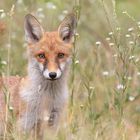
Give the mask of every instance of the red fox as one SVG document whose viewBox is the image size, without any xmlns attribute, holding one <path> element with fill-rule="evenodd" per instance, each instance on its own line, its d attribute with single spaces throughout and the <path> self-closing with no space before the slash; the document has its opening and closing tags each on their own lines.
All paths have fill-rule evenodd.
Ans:
<svg viewBox="0 0 140 140">
<path fill-rule="evenodd" d="M 10 94 L 10 99 L 9 103 L 12 108 L 14 113 L 17 117 L 17 124 L 21 131 L 29 132 L 37 126 L 37 135 L 41 135 L 40 134 L 42 130 L 43 132 L 42 127 L 44 120 L 47 120 L 47 125 L 53 127 L 58 127 L 59 122 L 61 119 L 63 111 L 67 103 L 68 94 L 67 83 L 67 77 L 70 61 L 71 63 L 71 55 L 72 49 L 73 39 L 75 32 L 77 21 L 75 14 L 68 14 L 64 19 L 58 28 L 58 30 L 53 32 L 44 32 L 43 28 L 35 17 L 30 14 L 25 16 L 24 28 L 25 30 L 25 38 L 28 44 L 27 50 L 28 54 L 28 74 L 26 78 L 15 77 L 1 78 L 0 81 L 0 134 L 2 134 L 4 130 L 5 124 L 5 106 L 6 106 L 4 98 L 3 88 L 4 86 L 8 87 L 8 90 Z"/>
</svg>

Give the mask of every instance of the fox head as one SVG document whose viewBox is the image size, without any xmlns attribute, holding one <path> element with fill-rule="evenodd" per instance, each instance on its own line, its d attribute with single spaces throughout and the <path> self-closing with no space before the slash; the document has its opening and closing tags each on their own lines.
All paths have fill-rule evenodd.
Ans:
<svg viewBox="0 0 140 140">
<path fill-rule="evenodd" d="M 57 30 L 58 31 L 50 32 L 45 32 L 40 24 L 36 18 L 30 14 L 26 15 L 25 18 L 24 26 L 25 32 L 25 38 L 28 44 L 29 55 L 30 59 L 31 59 L 35 62 L 36 66 L 36 67 L 45 78 L 49 80 L 54 80 L 58 79 L 62 76 L 63 72 L 65 69 L 67 64 L 70 59 L 72 46 L 74 33 L 75 33 L 76 23 L 76 18 L 74 14 L 70 14 L 66 16 L 59 26 Z"/>
</svg>

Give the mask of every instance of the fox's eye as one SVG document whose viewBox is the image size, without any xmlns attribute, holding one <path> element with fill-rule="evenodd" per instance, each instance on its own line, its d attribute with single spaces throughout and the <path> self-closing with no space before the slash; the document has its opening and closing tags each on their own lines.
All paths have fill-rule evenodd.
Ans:
<svg viewBox="0 0 140 140">
<path fill-rule="evenodd" d="M 45 54 L 43 53 L 41 54 L 40 54 L 37 56 L 41 59 L 44 59 L 45 58 Z"/>
<path fill-rule="evenodd" d="M 58 58 L 64 58 L 64 53 L 58 53 Z"/>
</svg>

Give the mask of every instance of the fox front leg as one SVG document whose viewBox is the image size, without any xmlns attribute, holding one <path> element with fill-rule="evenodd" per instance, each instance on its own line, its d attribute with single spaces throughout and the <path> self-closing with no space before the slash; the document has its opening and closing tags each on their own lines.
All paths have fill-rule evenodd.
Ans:
<svg viewBox="0 0 140 140">
<path fill-rule="evenodd" d="M 53 126 L 57 126 L 59 119 L 59 111 L 56 109 L 52 109 L 52 111 L 50 113 L 48 121 L 48 126 L 53 127 Z"/>
<path fill-rule="evenodd" d="M 43 125 L 41 120 L 38 120 L 38 121 L 35 125 L 33 129 L 33 131 L 32 135 L 33 133 L 32 138 L 33 138 L 37 140 L 43 140 L 43 131 L 44 133 L 43 129 Z"/>
</svg>

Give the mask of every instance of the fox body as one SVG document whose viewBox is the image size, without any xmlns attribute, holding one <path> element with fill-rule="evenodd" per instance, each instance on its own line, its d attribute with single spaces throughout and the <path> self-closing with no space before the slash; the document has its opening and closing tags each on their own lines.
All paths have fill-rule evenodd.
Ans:
<svg viewBox="0 0 140 140">
<path fill-rule="evenodd" d="M 44 31 L 40 24 L 34 16 L 29 14 L 25 16 L 24 30 L 25 28 L 25 37 L 28 44 L 27 50 L 28 54 L 28 74 L 26 78 L 15 77 L 1 78 L 0 81 L 0 132 L 2 135 L 4 129 L 5 123 L 5 107 L 6 105 L 4 101 L 3 86 L 7 86 L 10 96 L 10 105 L 12 106 L 13 110 L 18 117 L 17 126 L 22 130 L 28 132 L 37 127 L 38 132 L 38 136 L 42 130 L 42 126 L 46 120 L 48 126 L 52 127 L 57 128 L 65 107 L 66 107 L 68 94 L 67 83 L 67 75 L 71 58 L 72 40 L 75 31 L 76 23 L 76 18 L 74 14 L 70 14 L 64 18 L 57 31 L 53 32 L 44 32 Z"/>
</svg>

